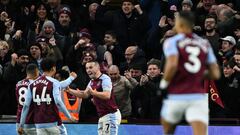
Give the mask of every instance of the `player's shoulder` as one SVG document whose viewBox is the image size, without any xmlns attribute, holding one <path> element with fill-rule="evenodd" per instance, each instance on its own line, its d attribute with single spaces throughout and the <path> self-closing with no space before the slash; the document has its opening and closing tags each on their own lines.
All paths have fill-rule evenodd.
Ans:
<svg viewBox="0 0 240 135">
<path fill-rule="evenodd" d="M 56 84 L 61 83 L 59 81 L 52 77 L 48 76 L 46 76 L 46 79 L 54 83 L 58 83 Z"/>
<path fill-rule="evenodd" d="M 202 37 L 194 33 L 193 36 L 193 37 L 199 41 L 204 44 L 208 44 L 209 43 L 208 39 Z"/>
<path fill-rule="evenodd" d="M 177 34 L 174 36 L 166 39 L 164 43 L 165 45 L 177 43 L 179 40 L 184 39 L 184 34 Z"/>
<path fill-rule="evenodd" d="M 108 75 L 104 74 L 102 74 L 100 78 L 100 79 L 105 80 L 106 79 L 110 79 L 110 77 Z"/>
</svg>

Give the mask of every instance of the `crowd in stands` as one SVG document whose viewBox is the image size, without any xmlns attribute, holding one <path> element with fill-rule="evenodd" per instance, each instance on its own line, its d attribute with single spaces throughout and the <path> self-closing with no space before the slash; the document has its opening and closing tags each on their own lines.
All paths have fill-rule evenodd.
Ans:
<svg viewBox="0 0 240 135">
<path fill-rule="evenodd" d="M 123 118 L 159 119 L 162 100 L 159 84 L 162 75 L 164 60 L 162 45 L 165 39 L 175 35 L 174 26 L 175 17 L 179 11 L 184 10 L 195 12 L 196 18 L 195 26 L 193 28 L 195 33 L 209 40 L 216 56 L 222 72 L 222 78 L 215 83 L 224 106 L 224 109 L 218 105 L 213 101 L 209 99 L 210 117 L 231 118 L 240 118 L 240 11 L 240 0 L 126 0 L 122 0 L 118 6 L 111 6 L 111 0 L 0 0 L 0 108 L 0 115 L 16 115 L 17 102 L 15 95 L 15 84 L 26 77 L 26 66 L 29 62 L 37 64 L 42 74 L 40 63 L 43 58 L 50 57 L 54 59 L 57 63 L 57 68 L 59 76 L 65 76 L 64 71 L 72 71 L 76 72 L 78 76 L 71 85 L 72 88 L 85 89 L 90 79 L 85 70 L 85 65 L 87 61 L 97 60 L 100 64 L 102 72 L 108 74 L 112 80 L 113 84 L 113 90 L 115 97 Z M 80 112 L 80 121 L 87 120 L 98 116 L 90 96 L 90 98 L 82 101 Z"/>
</svg>

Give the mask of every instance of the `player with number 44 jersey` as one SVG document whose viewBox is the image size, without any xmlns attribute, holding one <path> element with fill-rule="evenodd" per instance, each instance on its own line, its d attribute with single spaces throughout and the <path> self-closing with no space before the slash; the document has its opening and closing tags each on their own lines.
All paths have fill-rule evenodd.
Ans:
<svg viewBox="0 0 240 135">
<path fill-rule="evenodd" d="M 41 67 L 43 71 L 44 72 L 42 76 L 41 76 L 32 83 L 29 86 L 27 91 L 25 100 L 26 100 L 24 104 L 21 116 L 20 124 L 20 128 L 18 130 L 19 134 L 23 134 L 23 130 L 22 128 L 26 121 L 26 117 L 29 111 L 29 109 L 31 109 L 33 114 L 33 120 L 35 124 L 36 127 L 37 135 L 59 135 L 60 131 L 58 126 L 60 119 L 59 114 L 59 110 L 65 114 L 71 121 L 72 121 L 76 120 L 70 114 L 67 110 L 63 102 L 62 102 L 60 93 L 61 87 L 61 83 L 52 77 L 55 75 L 56 71 L 56 65 L 55 61 L 49 58 L 44 58 L 41 63 Z"/>
<path fill-rule="evenodd" d="M 208 126 L 208 95 L 204 92 L 206 92 L 203 87 L 203 80 L 206 75 L 211 79 L 218 79 L 220 76 L 220 71 L 217 64 L 216 59 L 213 53 L 211 46 L 208 41 L 191 32 L 194 25 L 194 14 L 190 12 L 185 11 L 181 11 L 176 18 L 175 29 L 178 34 L 166 40 L 163 47 L 164 53 L 166 57 L 166 62 L 164 68 L 164 74 L 162 79 L 160 83 L 160 88 L 162 91 L 162 93 L 168 93 L 163 102 L 161 113 L 161 122 L 163 126 L 164 130 L 164 134 L 173 134 L 177 124 L 185 117 L 186 120 L 193 128 L 194 135 L 206 135 Z"/>
</svg>

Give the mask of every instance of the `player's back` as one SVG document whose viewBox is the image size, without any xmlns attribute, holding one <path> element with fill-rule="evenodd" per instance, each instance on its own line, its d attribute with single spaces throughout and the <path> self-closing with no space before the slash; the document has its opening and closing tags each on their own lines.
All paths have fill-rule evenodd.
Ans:
<svg viewBox="0 0 240 135">
<path fill-rule="evenodd" d="M 34 121 L 36 124 L 47 123 L 57 122 L 59 120 L 58 109 L 56 105 L 54 100 L 53 95 L 54 79 L 47 77 L 43 75 L 36 80 L 30 85 L 30 89 L 33 97 L 32 102 L 34 110 Z"/>
<path fill-rule="evenodd" d="M 16 97 L 18 106 L 17 111 L 17 118 L 16 122 L 19 123 L 20 123 L 20 119 L 23 106 L 25 99 L 25 95 L 28 89 L 29 84 L 34 81 L 29 79 L 28 79 L 24 79 L 20 81 L 16 84 Z M 33 122 L 31 119 L 30 121 L 30 117 L 32 116 L 32 110 L 30 110 L 28 114 L 28 116 L 26 120 L 26 124 L 34 123 Z"/>
<path fill-rule="evenodd" d="M 178 64 L 177 71 L 170 84 L 168 89 L 170 94 L 178 94 L 203 93 L 205 92 L 203 88 L 202 81 L 204 72 L 206 68 L 207 62 L 206 62 L 210 45 L 209 44 L 207 40 L 203 39 L 195 34 L 189 35 L 179 34 L 169 39 L 171 41 L 167 41 L 171 44 L 175 44 L 178 52 Z"/>
</svg>

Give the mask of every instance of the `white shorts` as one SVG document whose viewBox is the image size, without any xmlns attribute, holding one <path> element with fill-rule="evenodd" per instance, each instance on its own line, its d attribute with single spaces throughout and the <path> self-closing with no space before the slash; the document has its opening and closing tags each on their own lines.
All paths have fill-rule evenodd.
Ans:
<svg viewBox="0 0 240 135">
<path fill-rule="evenodd" d="M 36 129 L 34 125 L 35 124 L 25 124 L 23 128 L 23 135 L 37 135 Z M 16 123 L 16 130 L 18 130 L 19 126 L 19 123 Z M 18 134 L 18 131 L 16 131 L 17 132 Z"/>
<path fill-rule="evenodd" d="M 209 119 L 208 100 L 208 95 L 206 94 L 186 94 L 172 95 L 170 94 L 168 99 L 164 100 L 163 102 L 163 106 L 161 112 L 161 117 L 166 121 L 172 124 L 176 124 L 180 122 L 184 117 L 184 114 L 187 122 L 200 121 L 208 125 Z"/>
<path fill-rule="evenodd" d="M 104 117 L 99 118 L 98 123 L 98 135 L 117 135 L 118 133 L 118 126 L 120 125 L 121 121 L 121 114 L 119 110 L 116 111 L 118 112 L 108 114 L 103 116 Z"/>
<path fill-rule="evenodd" d="M 45 128 L 37 128 L 37 135 L 60 135 L 60 130 L 58 126 L 53 126 L 55 127 Z"/>
<path fill-rule="evenodd" d="M 69 135 L 67 133 L 66 126 L 65 128 L 64 124 L 62 124 L 58 126 L 60 131 L 60 135 Z"/>
</svg>

